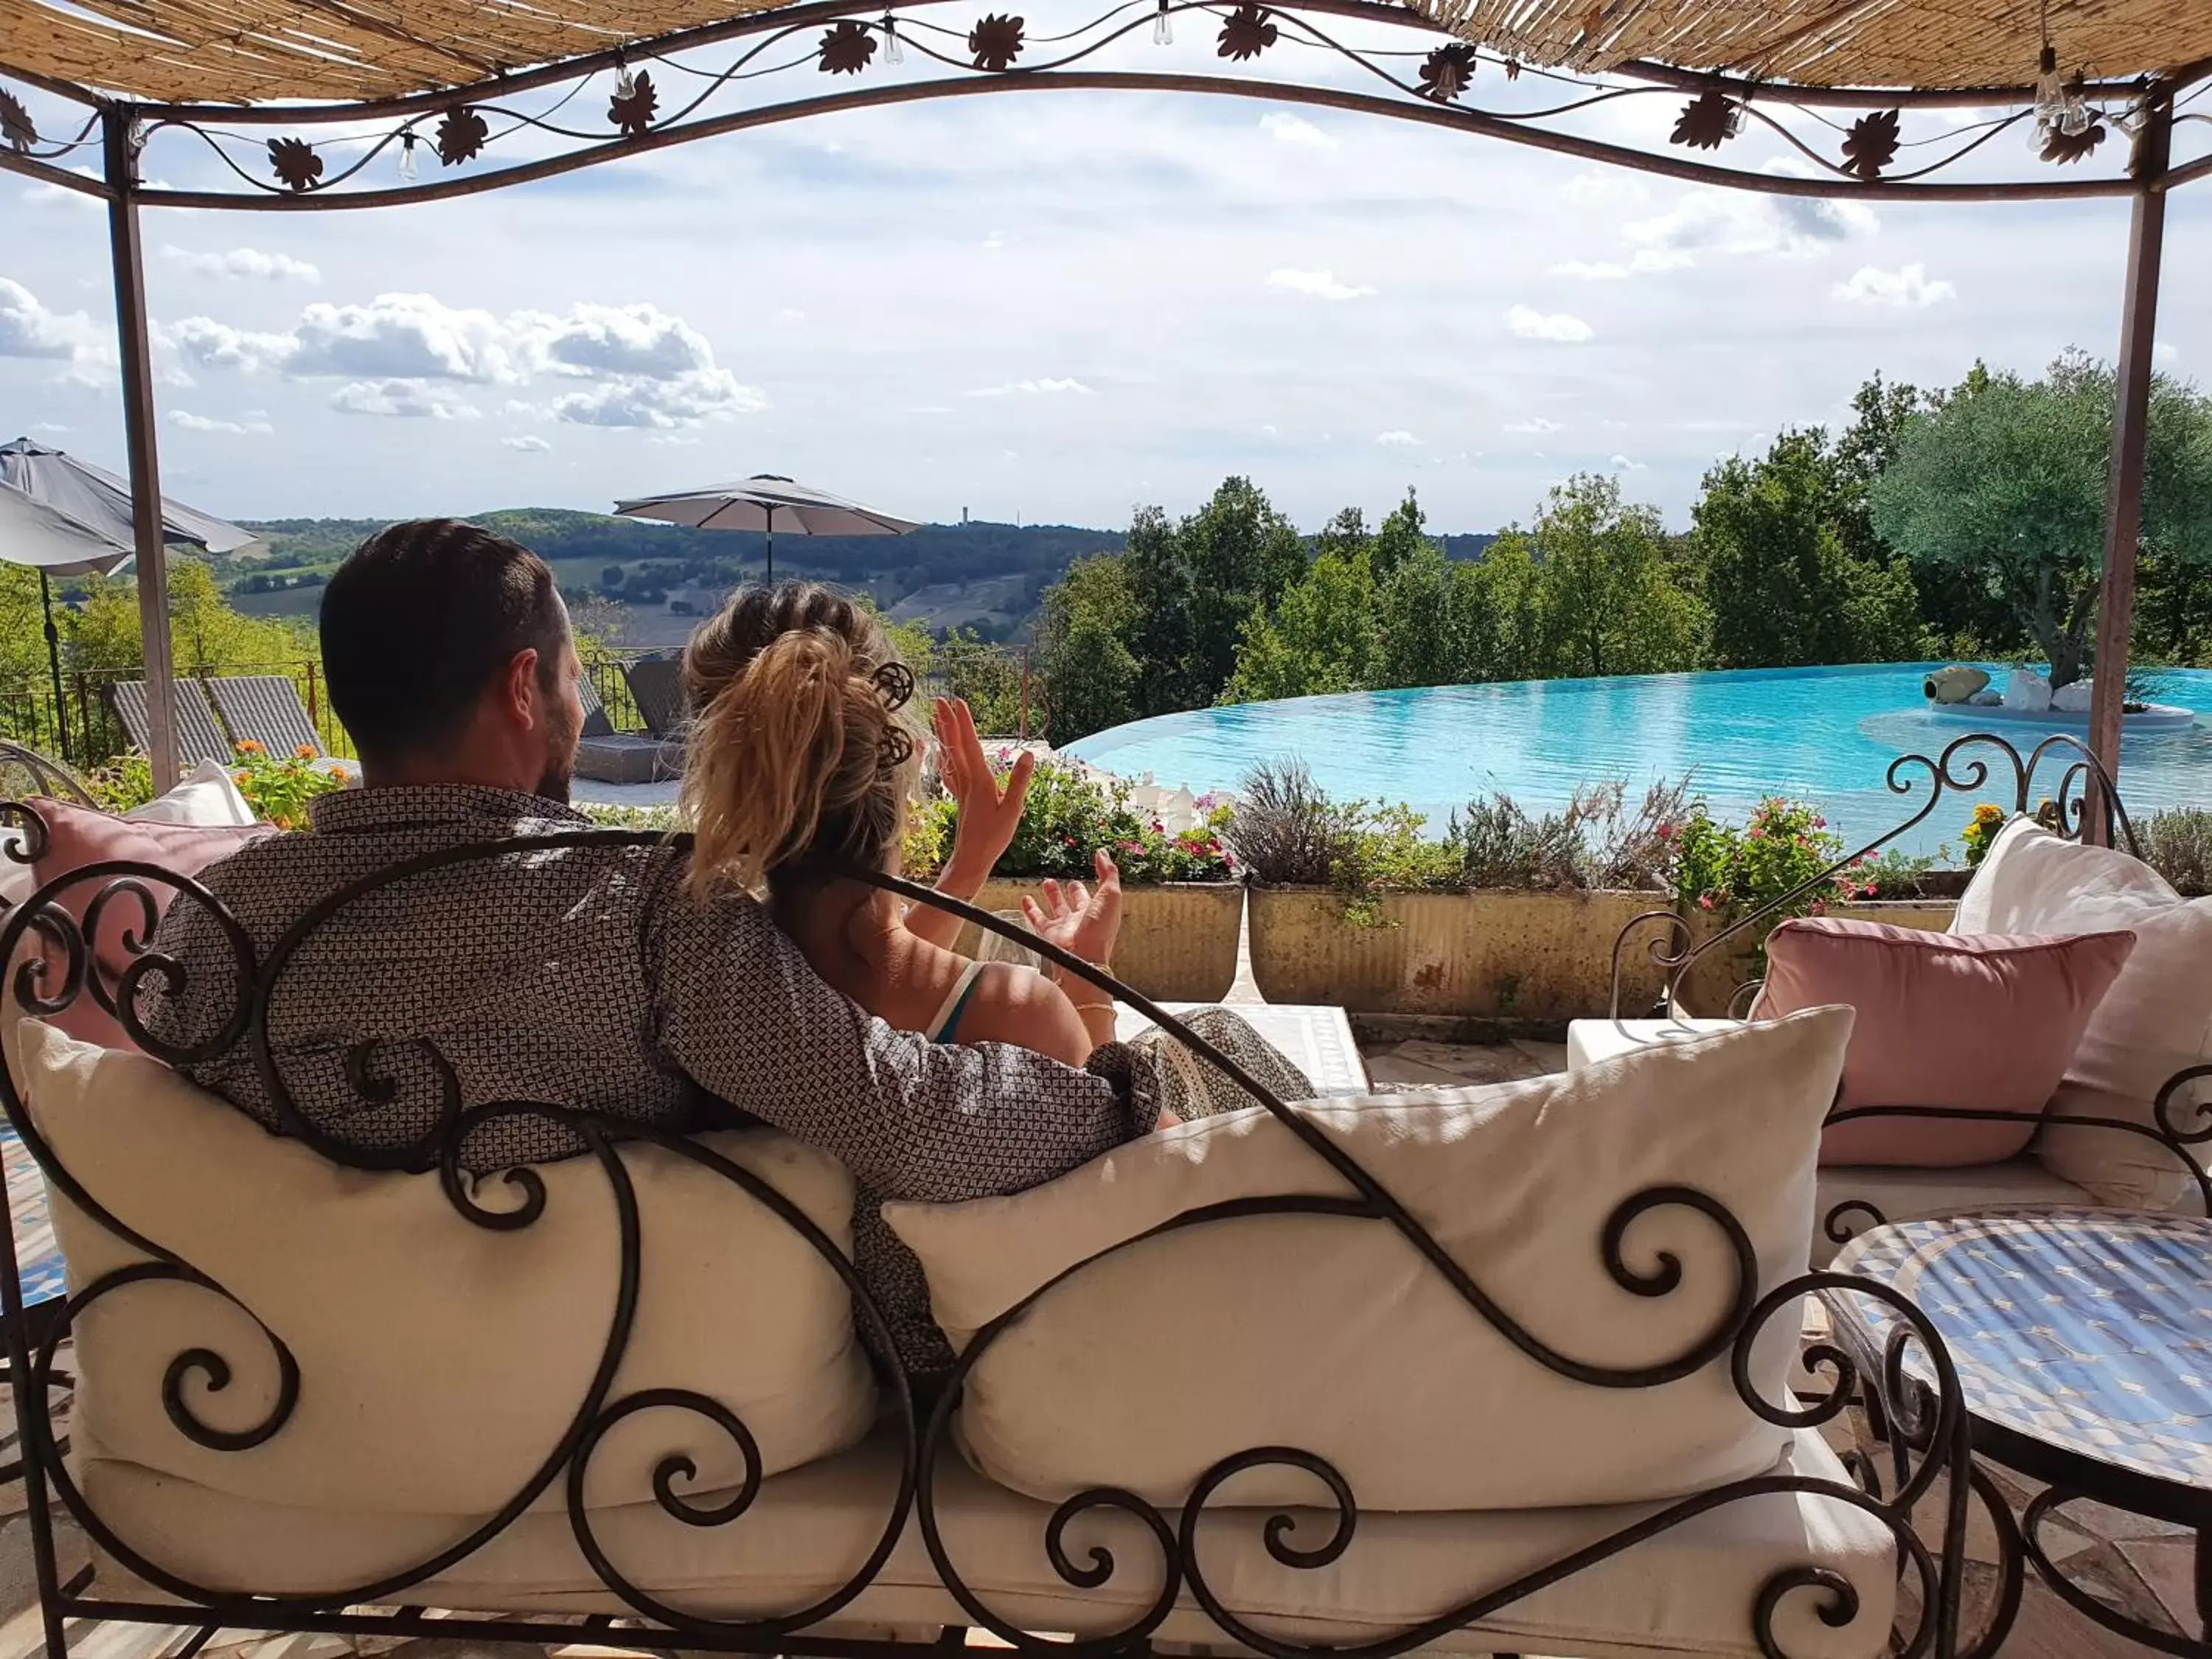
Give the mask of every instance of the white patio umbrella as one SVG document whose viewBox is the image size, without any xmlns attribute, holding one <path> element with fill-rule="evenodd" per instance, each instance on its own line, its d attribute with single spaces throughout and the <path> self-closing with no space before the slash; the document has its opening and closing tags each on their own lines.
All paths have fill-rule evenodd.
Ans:
<svg viewBox="0 0 2212 1659">
<path fill-rule="evenodd" d="M 775 475 L 760 474 L 739 483 L 618 501 L 615 510 L 619 515 L 653 519 L 694 527 L 763 532 L 767 538 L 766 575 L 773 582 L 773 540 L 777 528 L 805 535 L 855 536 L 902 536 L 921 526 Z"/>
<path fill-rule="evenodd" d="M 64 760 L 70 757 L 50 580 L 90 574 L 113 574 L 135 556 L 135 531 L 128 483 L 104 470 L 23 438 L 0 447 L 0 561 L 39 569 L 58 732 Z M 163 539 L 226 553 L 254 543 L 254 534 L 163 497 Z"/>
</svg>

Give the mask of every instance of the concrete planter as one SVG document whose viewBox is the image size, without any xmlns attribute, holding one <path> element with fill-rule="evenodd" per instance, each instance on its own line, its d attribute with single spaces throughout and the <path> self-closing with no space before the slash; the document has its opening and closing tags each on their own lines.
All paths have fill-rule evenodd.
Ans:
<svg viewBox="0 0 2212 1659">
<path fill-rule="evenodd" d="M 1604 1014 L 1608 1006 L 1613 943 L 1621 928 L 1638 914 L 1668 907 L 1667 896 L 1644 892 L 1549 893 L 1519 890 L 1390 894 L 1382 897 L 1380 927 L 1347 922 L 1341 895 L 1315 889 L 1255 889 L 1249 896 L 1252 972 L 1263 996 L 1272 1002 L 1334 1004 L 1361 1013 L 1429 1014 L 1555 1021 Z M 1660 975 L 1647 965 L 1628 971 L 1626 1006 L 1646 1006 L 1658 994 Z"/>
<path fill-rule="evenodd" d="M 1116 975 L 1142 994 L 1158 1000 L 1218 1002 L 1226 996 L 1236 980 L 1244 891 L 1237 883 L 1135 885 L 1126 889 L 1122 927 L 1113 967 Z M 988 911 L 1019 915 L 1021 896 L 1040 893 L 1042 880 L 993 880 L 987 883 L 975 902 Z M 969 925 L 963 929 L 957 948 L 972 957 L 979 947 L 981 930 Z"/>
<path fill-rule="evenodd" d="M 1679 993 L 1681 1007 L 1686 1012 L 1702 1017 L 1716 1017 L 1728 1012 L 1731 997 L 1757 973 L 1757 949 L 1765 935 L 1755 940 L 1748 932 L 1727 948 L 1709 952 L 1684 977 Z M 1935 932 L 1948 928 L 1956 909 L 1955 901 L 1924 899 L 1921 900 L 1873 900 L 1828 905 L 1825 914 Z M 1727 921 L 1698 912 L 1688 918 L 1693 942 L 1702 945 L 1725 929 Z"/>
</svg>

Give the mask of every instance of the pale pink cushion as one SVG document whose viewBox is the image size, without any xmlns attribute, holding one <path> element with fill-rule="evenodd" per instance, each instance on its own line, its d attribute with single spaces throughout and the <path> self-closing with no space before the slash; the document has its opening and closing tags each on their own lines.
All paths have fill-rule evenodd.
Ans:
<svg viewBox="0 0 2212 1659">
<path fill-rule="evenodd" d="M 2066 1072 L 2093 1015 L 2135 948 L 2135 934 L 2119 931 L 2061 937 L 1942 934 L 1858 920 L 1814 917 L 1786 921 L 1768 938 L 1769 973 L 1753 1015 L 1762 1020 L 1823 1005 L 1844 1003 L 1858 1012 L 1837 1108 L 1894 1106 L 2019 1113 L 2020 1123 L 1922 1117 L 1869 1117 L 1832 1125 L 1822 1134 L 1821 1164 L 1935 1168 L 1996 1163 L 2021 1154 L 2034 1137 L 2043 1109 Z"/>
<path fill-rule="evenodd" d="M 31 804 L 49 829 L 48 842 L 33 870 L 40 886 L 69 872 L 110 860 L 140 861 L 184 877 L 192 877 L 253 841 L 276 832 L 269 825 L 204 826 L 127 820 L 75 804 L 42 799 Z M 144 941 L 151 932 L 143 905 L 126 893 L 119 893 L 103 908 L 94 946 L 106 983 L 112 986 L 133 957 L 125 935 Z M 112 1048 L 136 1049 L 129 1035 L 87 989 L 64 1012 L 47 1021 L 77 1039 Z M 62 892 L 57 902 L 82 927 L 90 905 L 109 882 L 93 878 Z M 174 896 L 174 890 L 149 881 L 145 884 L 157 917 Z M 62 966 L 58 950 L 49 945 L 47 986 L 58 985 Z"/>
</svg>

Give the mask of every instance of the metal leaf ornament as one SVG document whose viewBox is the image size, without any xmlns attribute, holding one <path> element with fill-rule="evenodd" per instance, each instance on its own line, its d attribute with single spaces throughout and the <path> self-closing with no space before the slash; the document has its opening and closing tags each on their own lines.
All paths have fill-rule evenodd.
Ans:
<svg viewBox="0 0 2212 1659">
<path fill-rule="evenodd" d="M 2063 164 L 2076 162 L 2090 155 L 2106 137 L 2107 129 L 2101 120 L 2094 119 L 2079 133 L 2069 134 L 2057 127 L 2052 128 L 2040 153 L 2041 159 L 2045 161 Z"/>
<path fill-rule="evenodd" d="M 471 106 L 462 106 L 447 112 L 435 132 L 435 145 L 442 166 L 451 167 L 470 161 L 478 155 L 489 137 L 487 125 L 482 116 Z"/>
<path fill-rule="evenodd" d="M 10 93 L 0 89 L 0 139 L 19 152 L 28 151 L 37 143 L 37 135 L 33 121 L 25 106 Z"/>
<path fill-rule="evenodd" d="M 1009 69 L 1023 50 L 1025 22 L 1023 17 L 998 14 L 986 15 L 971 29 L 967 42 L 975 69 L 1000 73 Z"/>
<path fill-rule="evenodd" d="M 1421 94 L 1440 104 L 1455 101 L 1472 82 L 1477 60 L 1474 46 L 1462 43 L 1455 43 L 1437 47 L 1425 59 L 1419 74 Z"/>
<path fill-rule="evenodd" d="M 286 137 L 270 141 L 268 148 L 271 166 L 279 180 L 293 191 L 303 192 L 314 187 L 324 171 L 324 161 L 309 145 L 295 138 Z"/>
<path fill-rule="evenodd" d="M 1218 56 L 1243 62 L 1250 59 L 1276 43 L 1279 33 L 1267 12 L 1256 4 L 1243 4 L 1224 21 L 1218 37 Z"/>
<path fill-rule="evenodd" d="M 1703 149 L 1717 149 L 1734 134 L 1736 122 L 1736 106 L 1721 92 L 1715 90 L 1705 93 L 1685 106 L 1670 135 L 1670 143 Z"/>
<path fill-rule="evenodd" d="M 872 30 L 857 22 L 848 20 L 839 22 L 823 35 L 820 48 L 819 70 L 830 74 L 859 74 L 869 65 L 877 50 L 877 42 Z"/>
<path fill-rule="evenodd" d="M 608 114 L 610 120 L 629 137 L 641 136 L 650 129 L 657 113 L 657 97 L 649 72 L 639 72 L 627 91 L 618 89 L 610 100 Z"/>
<path fill-rule="evenodd" d="M 1875 180 L 1895 157 L 1899 144 L 1900 111 L 1886 111 L 1868 114 L 1853 124 L 1842 147 L 1845 170 L 1867 181 Z"/>
</svg>

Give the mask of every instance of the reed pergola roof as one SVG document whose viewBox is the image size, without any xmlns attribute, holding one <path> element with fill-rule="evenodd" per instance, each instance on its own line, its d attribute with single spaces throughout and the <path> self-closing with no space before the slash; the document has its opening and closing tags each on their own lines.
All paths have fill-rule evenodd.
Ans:
<svg viewBox="0 0 2212 1659">
<path fill-rule="evenodd" d="M 470 84 L 521 70 L 770 9 L 764 0 L 18 0 L 0 9 L 0 65 L 135 100 L 204 103 L 369 100 Z M 2176 71 L 2212 58 L 2212 4 L 2198 0 L 1408 0 L 1410 9 L 1462 38 L 1513 57 L 1601 68 L 1636 61 L 1824 88 L 2019 88 L 2033 80 L 2046 20 L 2063 65 L 2108 81 Z"/>
</svg>

